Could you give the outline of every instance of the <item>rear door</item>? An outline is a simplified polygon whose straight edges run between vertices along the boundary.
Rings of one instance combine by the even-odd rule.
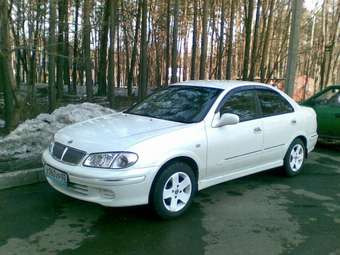
[[[276,162],[283,159],[284,157],[286,145],[291,139],[291,136],[295,133],[298,128],[298,121],[295,115],[294,109],[286,99],[281,95],[277,92],[271,89],[258,89],[257,93],[262,114],[263,128],[263,157],[264,163],[271,163]]]

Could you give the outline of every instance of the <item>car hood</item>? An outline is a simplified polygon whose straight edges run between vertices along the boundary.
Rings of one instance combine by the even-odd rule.
[[[135,115],[129,114],[119,113],[92,119],[65,127],[56,133],[55,138],[56,141],[77,149],[83,150],[89,153],[111,151],[120,151],[125,150],[134,145],[146,139],[169,132],[169,129],[177,129],[185,126],[185,124],[177,122],[170,121]]]

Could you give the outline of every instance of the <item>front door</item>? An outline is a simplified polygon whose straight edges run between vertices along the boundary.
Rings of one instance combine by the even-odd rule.
[[[217,128],[207,127],[208,152],[207,159],[207,171],[208,178],[221,177],[253,167],[261,163],[261,155],[263,139],[262,138],[262,121],[257,117],[259,116],[258,107],[255,90],[249,89],[247,90],[239,90],[229,92],[224,99],[218,109],[218,114],[231,113],[238,115],[240,118],[240,123],[233,125],[229,125]]]

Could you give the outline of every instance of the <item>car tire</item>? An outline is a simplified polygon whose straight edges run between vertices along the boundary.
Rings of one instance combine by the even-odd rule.
[[[283,168],[284,172],[287,176],[295,176],[299,174],[302,170],[304,165],[304,163],[306,156],[306,150],[305,145],[301,139],[297,138],[290,145],[284,158],[284,164]]]
[[[175,162],[165,167],[156,178],[153,185],[152,193],[150,194],[151,204],[155,212],[160,218],[165,219],[169,219],[174,218],[181,215],[188,209],[197,190],[197,181],[194,172],[190,166],[182,162]]]

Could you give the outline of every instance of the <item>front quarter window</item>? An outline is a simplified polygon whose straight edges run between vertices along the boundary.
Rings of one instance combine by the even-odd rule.
[[[154,93],[145,99],[145,100],[129,109],[125,113],[150,117],[185,123],[194,123],[203,120],[212,105],[222,90],[215,88],[177,85],[175,86],[171,86]]]

